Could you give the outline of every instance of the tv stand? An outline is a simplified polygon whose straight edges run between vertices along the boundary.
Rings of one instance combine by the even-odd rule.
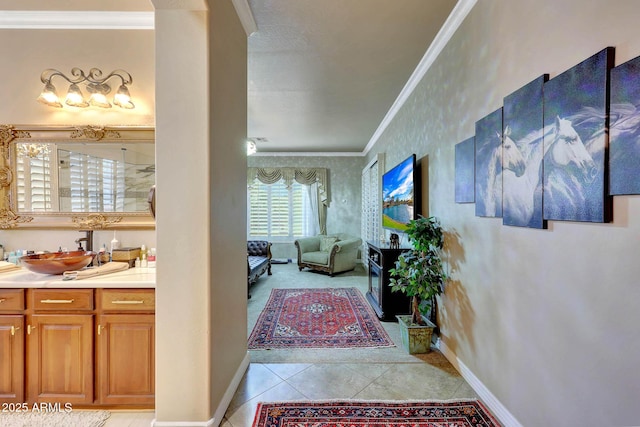
[[[392,292],[389,284],[391,277],[389,270],[394,267],[396,261],[401,253],[410,248],[391,248],[387,246],[381,246],[375,242],[367,241],[368,271],[368,291],[366,295],[367,299],[379,318],[384,321],[396,321],[395,315],[400,314],[411,314],[410,298],[401,292]]]

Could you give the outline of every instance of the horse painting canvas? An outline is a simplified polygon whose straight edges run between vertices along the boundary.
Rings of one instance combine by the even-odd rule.
[[[474,174],[475,148],[474,137],[471,137],[455,145],[455,203],[473,203],[475,199],[474,194]]]
[[[543,195],[543,219],[594,222],[606,222],[610,220],[611,201],[605,191],[605,150],[607,143],[607,119],[609,92],[609,72],[613,63],[614,48],[607,48],[545,83],[544,88],[544,125],[546,130],[543,139],[544,146],[542,191]]]
[[[640,194],[640,57],[637,57],[618,66],[611,70],[611,96],[610,111],[609,180],[610,184],[609,195]]]
[[[507,225],[534,228],[546,228],[546,222],[543,218],[542,205],[542,193],[540,185],[542,181],[542,172],[541,163],[543,155],[543,86],[549,76],[545,74],[532,81],[504,98],[503,117],[504,126],[503,137],[503,150],[513,147],[523,157],[525,165],[524,173],[518,174],[518,170],[511,170],[507,169],[503,171],[503,224]]]
[[[524,162],[522,158],[517,158],[517,153],[513,152],[516,158],[503,160],[502,140],[502,107],[476,122],[475,147],[475,215],[483,217],[502,217],[502,174],[503,168],[516,167],[524,167]]]

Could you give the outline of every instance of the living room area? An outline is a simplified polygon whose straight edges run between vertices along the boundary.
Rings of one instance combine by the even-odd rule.
[[[295,348],[249,349],[251,363],[225,415],[225,427],[250,426],[259,402],[339,400],[406,401],[431,400],[458,400],[477,399],[478,395],[446,358],[434,347],[428,354],[410,355],[402,346],[397,322],[384,322],[379,322],[393,342],[391,346],[376,348]],[[305,269],[299,270],[295,258],[290,262],[272,265],[272,275],[262,275],[251,288],[251,297],[248,301],[248,325],[247,336],[251,336],[258,320],[274,289],[289,290],[303,288],[320,290],[326,288],[339,289],[352,288],[364,296],[368,289],[368,275],[365,266],[359,263],[354,270],[337,274],[331,277],[326,273]]]

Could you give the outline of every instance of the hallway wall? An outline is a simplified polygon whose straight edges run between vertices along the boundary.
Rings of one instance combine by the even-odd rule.
[[[637,324],[640,301],[638,250],[640,230],[640,196],[615,196],[613,222],[608,224],[550,221],[547,231],[504,226],[501,219],[475,217],[474,204],[454,204],[454,145],[474,135],[476,121],[503,105],[503,98],[545,72],[554,77],[606,47],[614,45],[616,66],[640,54],[640,40],[636,31],[640,8],[635,0],[606,1],[554,0],[478,1],[406,103],[368,155],[369,159],[379,152],[386,152],[387,170],[413,152],[429,164],[428,190],[430,214],[439,217],[447,231],[446,246],[450,279],[440,306],[441,339],[453,357],[472,373],[512,416],[512,425],[537,426],[547,425],[616,426],[640,424],[637,407],[640,390],[640,329]]]

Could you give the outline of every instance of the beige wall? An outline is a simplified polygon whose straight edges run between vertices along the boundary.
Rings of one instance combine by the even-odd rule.
[[[123,31],[95,30],[88,31],[70,30],[0,30],[0,56],[5,59],[0,71],[0,93],[3,101],[0,105],[0,124],[71,125],[154,125],[155,83],[154,56],[154,31],[134,30]],[[54,68],[69,74],[72,67],[80,67],[86,71],[94,67],[100,68],[105,74],[121,67],[134,77],[130,90],[136,109],[126,111],[116,107],[107,110],[94,108],[80,109],[57,109],[40,104],[36,100],[43,87],[39,76],[46,68]],[[54,232],[35,230],[0,230],[0,243],[9,251],[18,249],[39,250],[56,250],[60,247],[74,248],[78,233],[71,230]],[[144,244],[148,247],[155,246],[155,231],[119,231],[118,238],[124,247]],[[94,236],[96,249],[113,239],[113,232],[97,231]],[[69,85],[57,77],[54,81],[59,96],[64,96]]]
[[[246,201],[247,75],[247,39],[231,1],[211,1],[210,6],[210,102],[211,146],[209,159],[211,171],[209,200],[211,215],[210,243],[211,247],[211,300],[210,323],[212,336],[210,365],[211,369],[212,401],[220,412],[216,417],[216,422],[220,421],[227,406],[220,407],[220,402],[228,402],[235,390],[230,384],[239,379],[238,375],[244,358],[248,362],[247,339],[246,212]]]
[[[158,333],[156,339],[156,420],[161,423],[176,421],[206,421],[211,418],[212,410],[209,358],[212,338],[209,323],[211,290],[210,247],[208,236],[211,225],[209,206],[209,135],[208,18],[206,10],[174,10],[170,9],[155,10],[157,105],[156,110],[157,209],[156,213],[158,261],[156,283],[156,322]]]
[[[157,220],[158,258],[166,261],[157,265],[157,344],[156,425],[218,425],[241,377],[244,364],[248,361],[246,343],[246,235],[245,228],[246,206],[246,37],[231,2],[221,0],[201,9],[181,9],[174,2],[156,1],[156,67],[157,79],[156,148],[158,179]]]
[[[474,134],[474,122],[503,105],[504,97],[545,72],[552,78],[607,46],[616,46],[616,65],[640,54],[640,41],[637,30],[640,8],[637,1],[528,0],[524,1],[479,1],[369,155],[386,150],[386,165],[392,166],[414,151],[420,157],[429,156],[429,213],[440,218],[448,232],[446,242],[452,279],[448,284],[440,313],[443,341],[454,361],[456,357],[514,418],[508,425],[622,426],[640,424],[637,408],[640,391],[640,329],[637,324],[640,300],[638,250],[640,230],[640,196],[615,196],[613,223],[603,224],[551,221],[546,231],[503,226],[500,219],[474,217],[474,204],[454,204],[454,145]]]

